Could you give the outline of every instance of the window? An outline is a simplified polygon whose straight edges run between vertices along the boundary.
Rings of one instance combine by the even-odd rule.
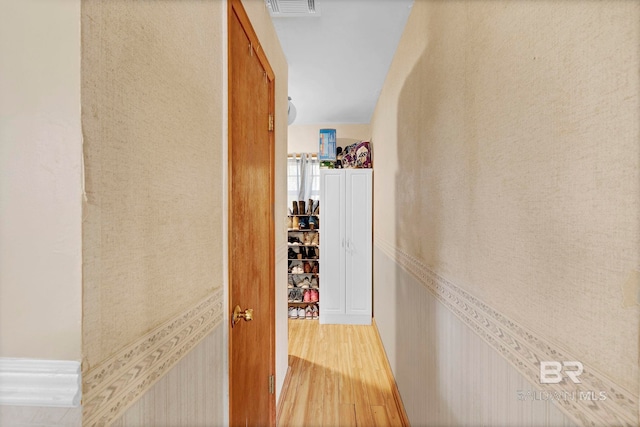
[[[291,208],[293,201],[303,200],[306,201],[311,198],[315,200],[319,199],[320,191],[319,164],[318,159],[304,154],[301,156],[289,156],[287,166],[287,187],[288,207]],[[302,162],[307,161],[304,178],[302,175]],[[303,185],[305,188],[301,188]]]

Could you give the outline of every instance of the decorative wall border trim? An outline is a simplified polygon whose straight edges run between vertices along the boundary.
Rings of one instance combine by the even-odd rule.
[[[74,361],[10,358],[0,358],[0,405],[51,407],[76,407],[80,406],[81,382],[80,361]]]
[[[512,320],[482,301],[434,272],[419,260],[377,236],[374,238],[375,246],[413,276],[443,304],[505,358],[513,366],[533,384],[539,384],[539,371],[540,361],[572,361],[581,359],[554,346],[541,337]],[[604,391],[607,395],[607,400],[582,400],[562,399],[554,400],[565,413],[581,425],[596,427],[604,425],[638,426],[638,396],[588,366],[584,366],[584,371],[580,376],[581,384],[569,384],[565,381],[558,384],[544,384],[550,393],[571,393],[575,391],[596,392]]]
[[[223,289],[219,288],[198,304],[151,331],[140,339],[84,374],[83,426],[104,426],[116,419],[217,326],[223,321]]]

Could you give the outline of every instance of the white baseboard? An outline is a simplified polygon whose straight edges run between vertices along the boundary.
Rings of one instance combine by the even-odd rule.
[[[0,358],[0,405],[55,407],[80,407],[81,393],[81,366],[79,361],[49,360],[10,358]]]

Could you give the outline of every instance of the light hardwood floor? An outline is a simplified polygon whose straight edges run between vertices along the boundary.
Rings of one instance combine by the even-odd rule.
[[[325,426],[329,427],[346,426],[399,426],[408,425],[399,399],[377,331],[374,326],[330,325],[320,325],[317,320],[289,320],[289,373],[284,385],[279,409],[278,426]]]

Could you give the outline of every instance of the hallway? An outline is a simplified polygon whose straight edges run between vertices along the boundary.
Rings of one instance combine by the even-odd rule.
[[[266,319],[275,321],[274,344],[259,350],[274,356],[270,372],[241,383],[270,397],[269,416],[274,415],[275,396],[281,397],[279,425],[404,425],[386,363],[392,367],[407,418],[415,426],[639,426],[640,416],[640,165],[640,1],[461,1],[413,0],[398,45],[368,18],[376,3],[404,4],[404,0],[334,1],[361,14],[348,30],[374,29],[376,37],[361,41],[396,49],[382,86],[371,92],[354,83],[342,92],[365,94],[375,104],[363,120],[351,120],[352,106],[341,96],[294,94],[295,74],[264,0],[136,1],[52,0],[0,3],[0,368],[0,426],[212,427],[230,425],[230,382],[232,309],[254,302],[233,297],[231,260],[251,274],[253,259],[268,257],[275,273],[265,281],[249,276],[257,300],[266,285],[275,289],[247,329]],[[288,318],[288,153],[315,153],[319,147],[319,129],[336,129],[337,148],[368,141],[372,152],[372,296],[375,327],[332,326]],[[229,5],[242,4],[259,43],[249,43],[246,53],[265,55],[275,74],[273,116],[261,115],[260,128],[272,129],[271,204],[232,210],[230,167],[232,99],[239,95],[229,72]],[[365,80],[374,72],[358,72],[325,54],[323,37],[304,47],[315,61],[302,66],[309,88],[321,89],[314,76],[320,62],[343,75]],[[231,251],[233,221],[253,221],[262,235],[245,238],[250,254],[241,257]],[[330,117],[305,121],[306,102],[327,107]],[[325,10],[315,18],[300,18],[300,25],[321,27],[333,17]],[[317,301],[327,310],[327,278],[323,276]],[[297,121],[288,123],[288,97],[297,105]],[[267,251],[252,241],[268,235],[275,240]],[[364,47],[345,43],[359,59]],[[322,209],[316,225],[328,225]],[[259,406],[247,397],[247,413]],[[266,182],[252,173],[252,183]]]
[[[318,321],[289,320],[289,376],[283,389],[279,410],[278,426],[399,426],[408,425],[402,409],[397,407],[394,395],[399,396],[391,376],[387,360],[375,326],[329,325],[320,325]]]

